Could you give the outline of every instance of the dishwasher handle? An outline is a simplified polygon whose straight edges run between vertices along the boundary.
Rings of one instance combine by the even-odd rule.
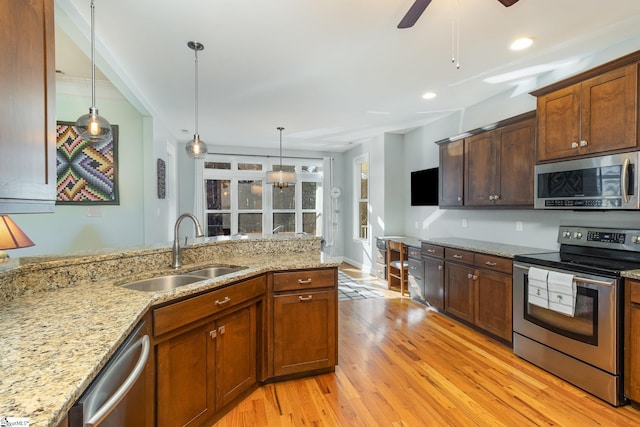
[[[86,427],[94,427],[113,411],[116,406],[125,396],[140,376],[147,363],[150,351],[150,340],[148,335],[143,335],[130,349],[135,349],[138,345],[142,346],[141,354],[133,369],[126,379],[115,392],[93,415],[84,425]]]

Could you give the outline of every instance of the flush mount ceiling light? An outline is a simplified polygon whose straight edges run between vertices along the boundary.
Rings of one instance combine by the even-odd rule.
[[[435,92],[430,92],[432,91],[428,92],[427,92],[422,95],[422,98],[427,100],[436,98],[436,96],[437,96]]]
[[[92,104],[88,113],[78,118],[75,125],[81,137],[86,140],[94,144],[112,141],[112,131],[110,123],[103,117],[99,115],[96,105],[95,97],[95,18],[94,20],[95,10],[94,1],[91,0],[90,6],[91,10],[91,53],[92,75]]]
[[[516,51],[523,50],[529,48],[533,43],[533,38],[531,37],[520,37],[512,42],[510,46],[510,49]]]
[[[280,133],[280,165],[279,170],[274,170],[267,172],[266,180],[268,184],[271,184],[275,187],[282,189],[296,184],[296,176],[294,172],[287,172],[283,170],[282,161],[282,131],[285,129],[282,127],[278,127],[277,129]]]
[[[195,55],[195,130],[193,139],[186,144],[186,151],[188,156],[194,159],[204,158],[208,151],[207,145],[201,140],[198,131],[198,51],[202,51],[204,48],[203,44],[193,41],[189,41],[187,46],[194,51]]]

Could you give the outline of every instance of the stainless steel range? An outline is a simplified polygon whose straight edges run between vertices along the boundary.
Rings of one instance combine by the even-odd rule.
[[[513,342],[515,354],[583,389],[615,406],[625,403],[623,392],[623,280],[621,271],[640,269],[640,230],[560,226],[558,234],[560,252],[521,255],[514,257],[513,284]]]

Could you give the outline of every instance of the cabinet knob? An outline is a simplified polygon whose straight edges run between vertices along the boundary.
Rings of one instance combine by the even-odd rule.
[[[475,280],[479,277],[478,276],[474,274],[473,276],[472,274],[472,279]]]
[[[460,196],[458,196],[457,199],[458,202],[462,201],[462,197]]]
[[[578,144],[578,143],[574,141],[574,142],[571,143],[571,148],[573,149],[577,149],[579,145]]]
[[[443,266],[442,265],[438,265],[438,270],[442,270],[443,268]]]
[[[500,199],[500,195],[496,194],[495,196],[494,194],[494,200],[498,200]]]
[[[472,279],[473,275],[470,273],[468,273],[468,279]]]
[[[226,329],[225,325],[223,325],[218,328],[218,331],[221,335],[225,333]]]
[[[217,331],[215,330],[213,330],[209,332],[211,340],[212,339],[215,339],[217,335]]]
[[[588,144],[586,140],[581,140],[579,144],[581,148],[582,147],[586,147]]]
[[[489,200],[492,201],[494,200],[494,195],[489,195]]]

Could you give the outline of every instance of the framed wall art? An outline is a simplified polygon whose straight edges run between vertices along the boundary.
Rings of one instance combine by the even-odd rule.
[[[166,199],[166,166],[165,161],[161,159],[157,159],[157,195],[158,199]]]
[[[119,205],[117,152],[118,142],[118,125],[112,125],[112,140],[104,143],[92,144],[79,136],[74,123],[70,122],[58,122],[56,132],[56,160],[57,182],[57,195],[56,204],[99,205]]]

